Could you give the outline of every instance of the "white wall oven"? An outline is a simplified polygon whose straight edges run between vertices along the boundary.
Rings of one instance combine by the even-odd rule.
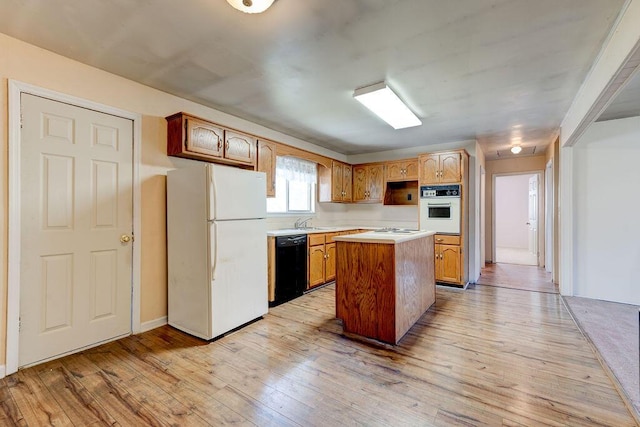
[[[425,230],[434,231],[441,234],[460,234],[461,216],[461,185],[436,185],[432,186],[420,186],[420,201],[419,205],[420,215],[420,229]]]

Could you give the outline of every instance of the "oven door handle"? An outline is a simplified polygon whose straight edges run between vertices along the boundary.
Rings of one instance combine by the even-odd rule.
[[[444,207],[451,206],[451,203],[432,203],[430,202],[426,205],[428,205],[428,207],[434,206],[435,207]]]

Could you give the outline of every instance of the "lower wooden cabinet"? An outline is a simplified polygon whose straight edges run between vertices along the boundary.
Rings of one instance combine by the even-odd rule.
[[[343,233],[334,231],[333,233],[318,233],[310,234],[308,238],[309,245],[308,252],[308,289],[330,282],[335,280],[336,270],[336,263],[335,259],[336,251],[336,245],[332,238]]]
[[[462,280],[462,263],[460,239],[460,236],[439,235],[435,235],[435,278],[437,282],[444,282],[459,285]]]
[[[336,274],[336,243],[327,243],[325,246],[325,282],[329,282],[335,280]]]
[[[309,275],[308,284],[308,289],[325,283],[325,259],[326,261],[325,244],[309,246],[308,253],[308,277]]]

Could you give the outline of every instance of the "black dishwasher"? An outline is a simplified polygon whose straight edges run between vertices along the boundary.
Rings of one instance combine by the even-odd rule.
[[[306,289],[307,279],[307,235],[296,235],[276,237],[275,276],[275,300],[269,305],[274,306],[280,304],[295,298],[301,296]]]

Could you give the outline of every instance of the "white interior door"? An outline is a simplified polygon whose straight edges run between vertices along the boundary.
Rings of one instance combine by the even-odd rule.
[[[528,212],[529,212],[527,224],[529,228],[529,236],[528,240],[529,248],[529,252],[537,256],[538,250],[538,174],[529,177],[529,195]]]
[[[133,124],[130,120],[27,94],[21,94],[22,117],[20,174],[21,186],[21,234],[19,366],[27,366],[128,334],[131,330],[132,244],[133,211],[132,200],[132,170]]]

